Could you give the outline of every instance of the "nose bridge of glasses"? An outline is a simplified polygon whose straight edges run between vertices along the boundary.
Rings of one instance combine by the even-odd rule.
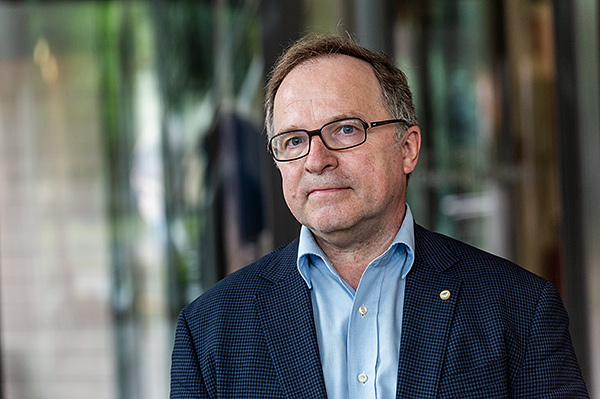
[[[326,139],[324,139],[323,134],[323,129],[325,126],[324,127],[310,131],[306,131],[306,135],[307,134],[309,139],[308,142],[309,142],[309,146],[307,147],[312,147],[312,143],[314,138],[317,137],[319,138],[321,142],[326,148],[330,149],[329,145],[326,143]]]

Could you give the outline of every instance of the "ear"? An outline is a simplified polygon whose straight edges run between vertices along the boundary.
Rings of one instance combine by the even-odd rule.
[[[408,175],[413,172],[417,164],[418,159],[420,150],[421,142],[421,133],[419,127],[415,125],[411,127],[406,131],[402,146],[403,156],[403,170],[405,175]]]

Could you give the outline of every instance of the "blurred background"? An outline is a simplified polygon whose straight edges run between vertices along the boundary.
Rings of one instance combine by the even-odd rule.
[[[409,76],[423,133],[423,155],[409,185],[408,200],[418,223],[508,258],[556,283],[571,316],[571,332],[592,396],[600,399],[600,53],[598,0],[380,0],[51,1],[0,1],[0,392],[5,399],[151,399],[168,397],[170,353],[178,310],[225,275],[296,237],[299,228],[282,201],[279,176],[265,149],[262,101],[266,73],[287,43],[306,32],[352,32],[364,46],[386,51]]]

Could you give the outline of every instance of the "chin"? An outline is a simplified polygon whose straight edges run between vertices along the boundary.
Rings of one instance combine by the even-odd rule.
[[[324,235],[328,235],[347,230],[351,228],[353,224],[350,221],[337,219],[333,218],[335,219],[330,220],[326,220],[314,221],[311,223],[305,224],[313,231]]]

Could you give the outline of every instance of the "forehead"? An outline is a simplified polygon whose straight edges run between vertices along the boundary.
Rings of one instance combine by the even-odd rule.
[[[273,110],[275,131],[298,127],[309,127],[325,123],[339,116],[356,116],[364,118],[374,117],[373,113],[381,114],[385,112],[383,105],[380,85],[370,64],[365,61],[345,55],[329,55],[306,61],[293,69],[283,80],[275,96]]]

